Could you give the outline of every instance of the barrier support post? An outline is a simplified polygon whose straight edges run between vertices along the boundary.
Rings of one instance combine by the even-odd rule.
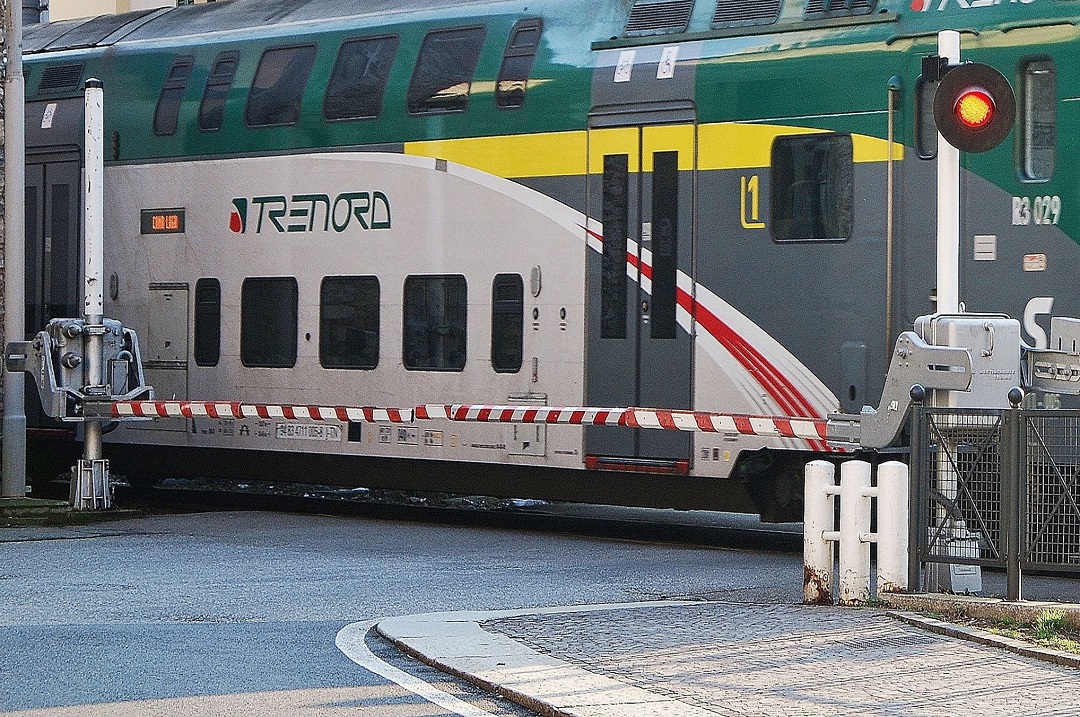
[[[881,464],[878,468],[877,542],[878,546],[877,577],[876,592],[879,597],[886,593],[901,593],[907,591],[909,548],[909,481],[908,466],[902,462],[892,461]]]
[[[871,487],[871,466],[867,461],[853,460],[842,463],[840,485],[840,513],[839,604],[844,605],[857,605],[866,603],[870,598],[870,545],[868,541],[870,536],[871,498],[868,492]]]
[[[804,471],[804,604],[832,604],[834,554],[833,541],[825,539],[824,533],[834,531],[835,468],[832,463],[817,459],[807,464]]]

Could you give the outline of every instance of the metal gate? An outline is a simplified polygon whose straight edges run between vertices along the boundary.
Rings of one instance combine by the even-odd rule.
[[[943,563],[1004,568],[1010,574],[1010,591],[1019,589],[1019,572],[1031,569],[1080,572],[1080,412],[1073,410],[982,410],[915,407],[913,420],[912,501],[913,559],[921,563]]]

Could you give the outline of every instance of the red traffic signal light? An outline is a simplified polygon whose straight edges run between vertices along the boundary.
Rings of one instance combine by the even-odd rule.
[[[959,122],[968,129],[977,130],[987,127],[992,122],[996,108],[992,98],[980,88],[973,88],[963,93],[957,100],[954,106],[954,111]]]
[[[939,84],[934,101],[934,116],[940,134],[952,145],[965,152],[985,152],[997,146],[1009,134],[1015,119],[1015,97],[1012,89],[1005,77],[991,66],[977,63],[967,63],[950,69]]]

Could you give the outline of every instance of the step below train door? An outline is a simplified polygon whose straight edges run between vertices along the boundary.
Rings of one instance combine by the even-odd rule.
[[[688,314],[694,217],[695,128],[692,110],[661,115],[635,114],[634,126],[617,125],[618,116],[594,117],[589,134],[589,173],[588,332],[586,400],[588,406],[690,409],[692,392],[692,324]],[[686,473],[689,469],[691,435],[678,431],[613,427],[587,427],[586,452],[590,466]]]

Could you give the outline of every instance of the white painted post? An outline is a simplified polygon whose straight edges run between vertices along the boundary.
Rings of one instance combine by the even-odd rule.
[[[909,517],[908,513],[909,479],[908,465],[900,462],[892,461],[879,465],[877,481],[878,488],[877,537],[878,550],[876,591],[879,597],[886,593],[901,593],[907,590],[909,547]]]
[[[840,560],[839,601],[841,605],[856,605],[866,603],[870,597],[870,544],[865,538],[869,537],[871,512],[871,499],[867,491],[871,490],[871,466],[867,461],[853,460],[844,463],[841,467],[840,492]]]
[[[88,79],[85,84],[84,101],[85,144],[84,149],[84,220],[85,224],[84,271],[85,362],[85,391],[103,390],[105,383],[104,371],[103,254],[103,187],[104,131],[103,87],[100,80]],[[108,466],[102,451],[102,421],[98,419],[85,420],[84,455],[76,467],[72,479],[71,502],[75,510],[107,509],[111,507]]]
[[[826,539],[823,534],[834,530],[835,476],[835,466],[828,461],[816,460],[807,464],[804,471],[804,604],[832,604],[834,556],[833,541]]]
[[[937,314],[959,313],[959,289],[960,205],[960,151],[945,140],[939,133],[937,155],[937,265],[936,270]],[[960,64],[960,33],[953,30],[945,30],[938,33],[938,54],[947,60],[950,65]]]

